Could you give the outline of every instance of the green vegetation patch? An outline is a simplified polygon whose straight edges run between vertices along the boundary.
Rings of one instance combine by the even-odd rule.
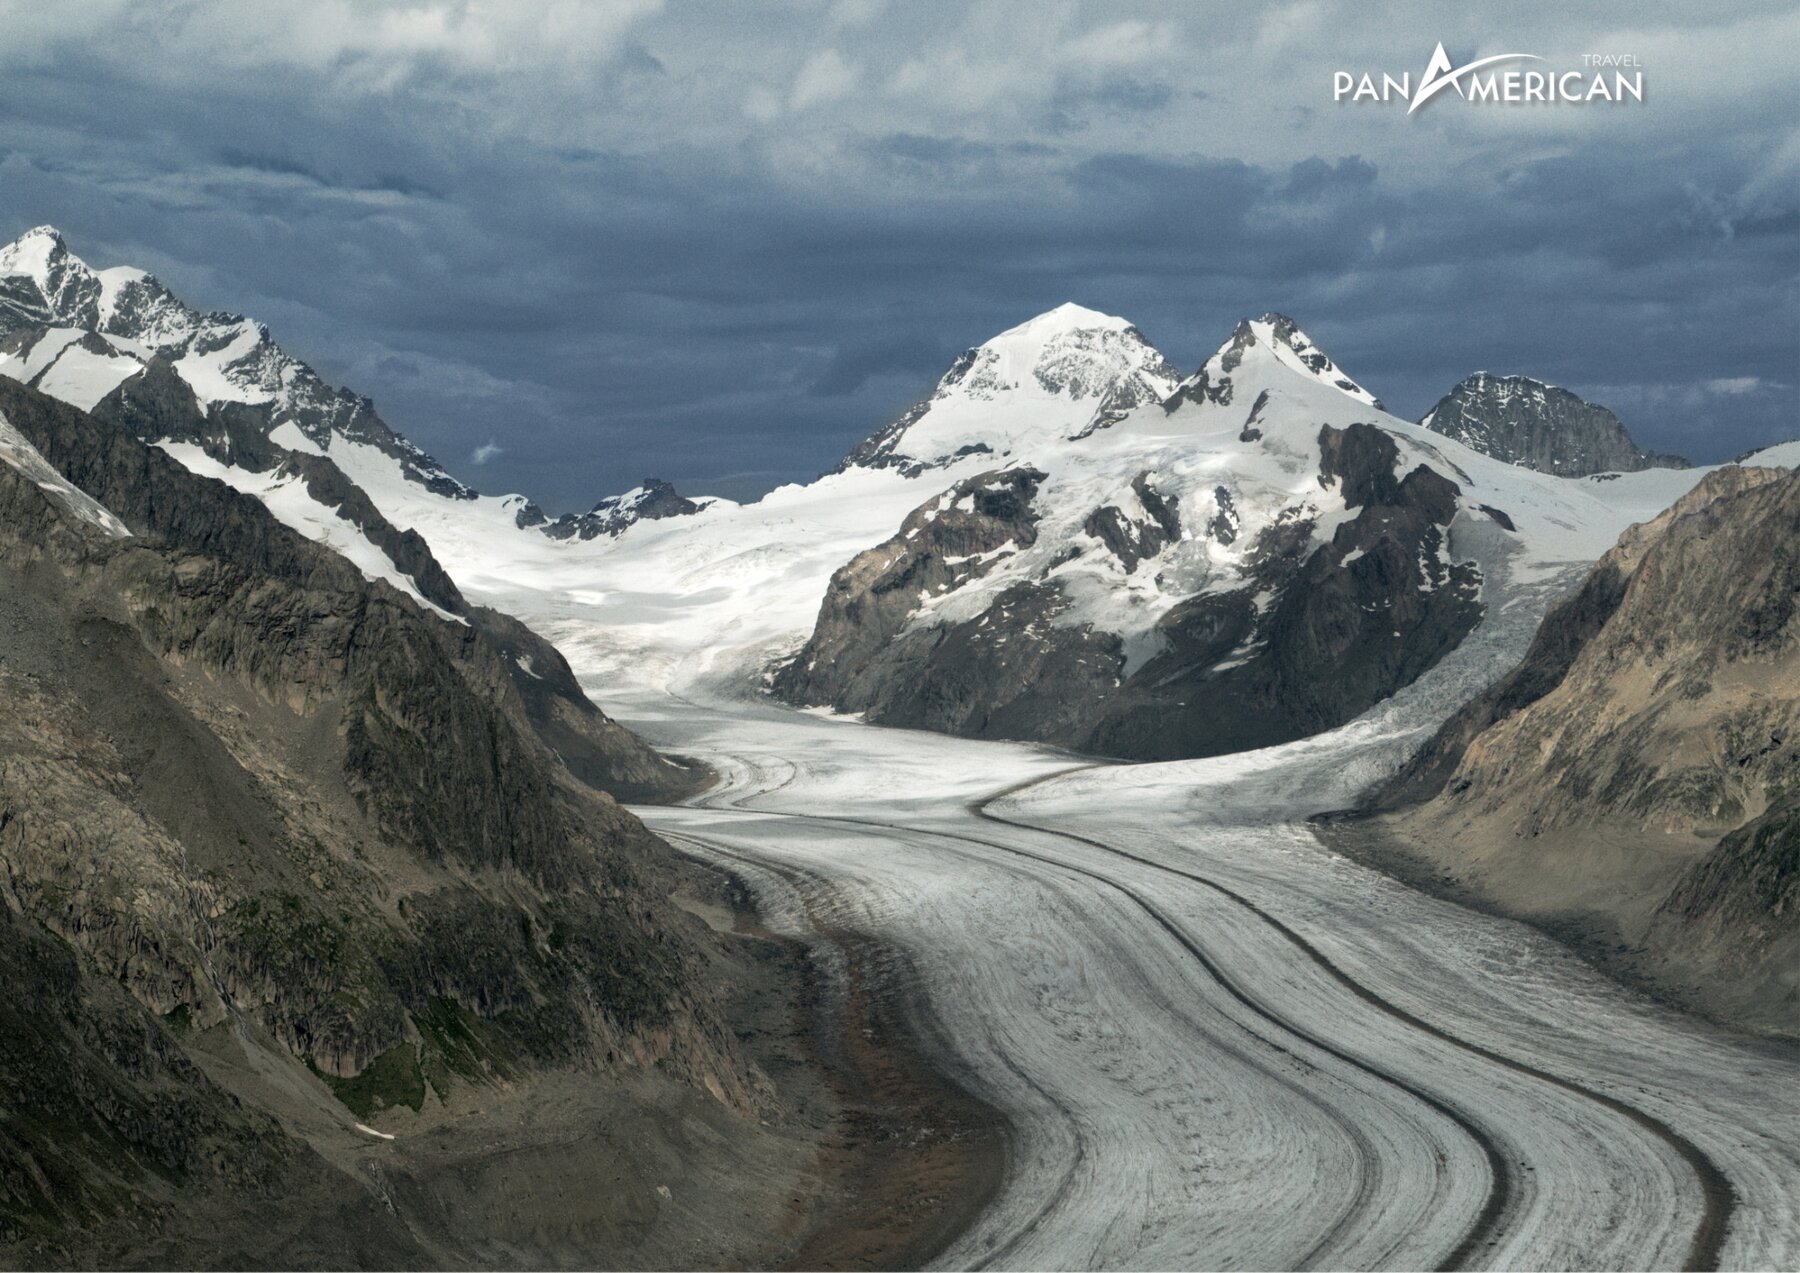
[[[447,1099],[452,1075],[477,1084],[511,1076],[515,1070],[514,1052],[497,1030],[451,998],[433,997],[412,1019],[427,1043],[421,1053],[421,1065],[426,1079],[440,1099]]]
[[[322,1075],[338,1099],[360,1117],[367,1118],[381,1111],[403,1105],[417,1111],[421,1110],[424,1102],[426,1083],[417,1048],[409,1043],[402,1043],[381,1054],[358,1074],[350,1078]]]

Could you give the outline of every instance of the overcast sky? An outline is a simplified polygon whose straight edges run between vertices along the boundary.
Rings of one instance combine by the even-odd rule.
[[[52,222],[90,264],[148,267],[193,305],[250,313],[331,380],[372,395],[386,419],[483,491],[524,491],[559,512],[658,474],[691,491],[744,496],[817,473],[931,385],[957,351],[1068,299],[1130,318],[1184,370],[1199,364],[1243,314],[1287,312],[1354,377],[1412,418],[1473,369],[1534,374],[1615,408],[1644,444],[1712,461],[1800,432],[1800,129],[1792,81],[1800,7],[1786,3],[1413,5],[1342,3],[756,3],[337,3],[0,0],[0,239]],[[1458,65],[1481,54],[1530,51],[1567,70],[1587,52],[1633,53],[1643,64],[1647,101],[1620,107],[1481,106],[1445,93],[1424,109],[1332,103],[1332,70],[1420,73],[1439,39]]]

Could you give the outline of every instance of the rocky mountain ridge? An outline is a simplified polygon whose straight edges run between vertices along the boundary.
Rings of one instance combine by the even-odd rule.
[[[188,465],[257,497],[287,522],[455,619],[471,579],[480,599],[506,607],[518,588],[552,587],[568,608],[627,607],[619,622],[637,632],[673,587],[664,627],[736,634],[745,652],[723,660],[694,651],[712,676],[788,653],[774,684],[790,700],[983,736],[1034,737],[1136,757],[1235,749],[1334,724],[1413,678],[1460,642],[1480,612],[1477,580],[1512,556],[1589,560],[1632,518],[1658,510],[1692,481],[1627,475],[1622,484],[1522,486],[1455,441],[1394,419],[1292,320],[1273,313],[1246,320],[1186,378],[1128,321],[1067,304],[1000,334],[956,359],[929,398],[855,449],[835,473],[746,506],[687,498],[656,482],[553,523],[521,499],[441,498],[374,448],[333,434],[328,447],[237,402],[206,399],[170,360],[155,357],[96,403]],[[977,568],[947,548],[934,587],[868,606],[832,602],[831,573],[883,543],[929,502],[974,497],[986,476],[1015,468],[1044,474],[1030,499],[1035,538],[999,546]],[[1327,447],[1361,424],[1395,440],[1393,467],[1375,481],[1383,499],[1357,504],[1328,470]],[[1028,688],[1035,668],[1068,664],[1071,708]],[[839,627],[880,612],[891,653],[876,656],[865,634],[819,632],[826,616]],[[31,282],[38,318],[82,288]],[[1455,489],[1447,502],[1407,476],[1420,466]],[[1218,711],[1203,725],[1188,691],[1204,682]],[[867,668],[817,656],[835,646],[869,652]],[[1303,685],[1310,665],[1335,669],[1319,694]],[[806,609],[818,644],[794,662]],[[1352,521],[1351,545],[1311,560]],[[915,524],[917,556],[933,539]],[[1332,585],[1303,605],[1299,593]]]
[[[1800,1035],[1800,813],[1800,678],[1800,477],[1788,469],[1727,467],[1712,473],[1662,515],[1628,531],[1571,596],[1549,612],[1522,664],[1458,712],[1376,799],[1376,827],[1489,903],[1564,931],[1635,972],[1712,1011],[1755,1026]]]
[[[1687,468],[1690,463],[1681,457],[1648,452],[1639,448],[1617,416],[1601,405],[1586,402],[1564,389],[1521,375],[1495,376],[1481,370],[1460,383],[1419,420],[1420,426],[1455,439],[1481,453],[1542,472],[1578,477],[1607,472],[1632,472],[1652,467]]]
[[[541,737],[499,649],[471,623],[449,623],[278,522],[258,501],[198,476],[121,428],[20,385],[0,380],[0,842],[5,843],[0,944],[12,993],[0,1074],[30,1105],[0,1127],[0,1242],[20,1259],[107,1263],[149,1229],[187,1235],[178,1249],[263,1251],[289,1231],[324,1263],[437,1263],[370,1188],[326,1161],[354,1118],[381,1123],[466,1109],[472,1093],[529,1085],[557,1072],[660,1073],[746,1112],[765,1092],[709,998],[703,930],[666,901],[667,853],[627,812],[571,775]]]
[[[447,620],[471,626],[498,651],[534,719],[574,773],[622,798],[658,800],[685,794],[701,779],[696,772],[671,764],[606,717],[582,691],[561,655],[522,624],[467,600],[416,528],[397,526],[337,462],[348,453],[376,454],[394,461],[394,481],[450,508],[474,508],[482,499],[446,476],[432,459],[386,429],[364,399],[328,388],[307,368],[272,345],[266,330],[234,315],[202,315],[181,304],[150,276],[129,268],[94,272],[68,250],[60,234],[43,226],[0,251],[0,349],[14,348],[0,363],[0,377],[34,386],[160,448],[188,468],[253,495],[288,526],[345,554],[368,578],[392,584]],[[100,357],[105,376],[67,366],[76,356],[83,366]],[[92,330],[41,326],[45,323],[88,323]]]
[[[716,500],[706,496],[696,502],[681,496],[672,484],[653,477],[646,477],[640,485],[622,494],[603,498],[586,515],[567,514],[544,526],[544,533],[554,540],[576,538],[584,541],[603,536],[616,538],[632,526],[642,521],[695,515]]]
[[[1567,553],[1570,528],[1598,520],[1608,539],[1630,519],[1593,506],[1588,493],[1556,479],[1516,479],[1484,457],[1391,417],[1288,317],[1246,318],[1192,376],[1098,431],[1040,430],[1007,454],[962,457],[971,474],[917,507],[888,540],[856,557],[832,578],[808,643],[773,674],[773,692],[790,702],[862,714],[875,721],[985,737],[1027,738],[1134,760],[1206,755],[1281,742],[1342,723],[1428,670],[1481,620],[1485,574],[1519,555]]]
[[[232,405],[240,421],[253,421],[262,436],[287,449],[328,449],[344,442],[372,447],[395,462],[408,479],[447,499],[469,499],[474,493],[447,473],[437,461],[393,431],[376,413],[370,399],[327,385],[316,372],[275,345],[266,327],[236,313],[196,311],[177,299],[151,274],[125,266],[95,271],[72,252],[54,226],[40,226],[0,250],[0,371],[87,410],[153,361],[160,360],[191,387],[201,404]]]

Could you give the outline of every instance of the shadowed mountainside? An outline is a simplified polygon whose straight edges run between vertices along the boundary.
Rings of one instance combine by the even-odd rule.
[[[1379,816],[1366,826],[1489,904],[1547,925],[1709,1011],[1764,1029],[1800,1035],[1800,579],[1800,476],[1784,470],[1729,467],[1713,473],[1662,516],[1628,531],[1572,595],[1549,612],[1522,664],[1455,715],[1372,802]]]
[[[713,1002],[704,928],[668,903],[669,854],[627,811],[572,776],[541,740],[506,660],[536,639],[495,615],[487,623],[518,642],[498,649],[473,626],[441,619],[276,521],[258,501],[192,473],[122,430],[16,384],[0,381],[0,419],[132,533],[81,515],[79,499],[0,462],[0,945],[10,991],[0,1073],[12,1098],[0,1123],[0,1240],[23,1263],[112,1262],[156,1231],[177,1263],[207,1251],[230,1263],[438,1263],[457,1247],[421,1248],[380,1198],[309,1145],[349,1118],[438,1121],[570,1071],[591,1074],[609,1091],[634,1074],[702,1094],[701,1103],[749,1114],[768,1094]]]

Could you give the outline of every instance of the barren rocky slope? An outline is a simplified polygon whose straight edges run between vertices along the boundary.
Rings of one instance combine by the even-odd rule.
[[[323,543],[366,542],[394,563],[400,579],[416,591],[419,599],[446,615],[461,619],[502,657],[502,666],[524,703],[532,723],[575,775],[620,799],[653,801],[679,798],[704,785],[702,772],[670,763],[603,714],[576,683],[560,653],[520,623],[493,610],[469,604],[417,531],[397,529],[329,457],[288,451],[272,444],[266,436],[267,421],[240,404],[204,404],[164,358],[157,357],[94,404],[93,417],[149,442],[185,444],[218,464],[269,473],[271,482],[299,485],[340,530],[321,533]],[[74,464],[86,463],[50,430],[45,444],[62,446],[59,456]]]
[[[9,989],[0,1036],[0,1260],[25,1264],[411,1265],[681,1261],[675,1229],[651,1227],[669,1148],[687,1136],[745,1148],[690,1157],[687,1171],[741,1153],[740,1188],[779,1189],[785,1149],[754,1130],[768,1087],[720,1016],[716,942],[669,901],[671,856],[629,813],[570,773],[541,739],[507,661],[540,648],[511,621],[486,621],[512,648],[436,615],[277,522],[259,502],[191,472],[121,429],[15,383],[0,387],[0,958]],[[562,1093],[556,1108],[599,1149],[546,1158],[568,1132],[530,1123],[530,1101]],[[547,1167],[580,1195],[546,1225],[529,1183]],[[387,1148],[354,1126],[359,1119],[402,1136]],[[631,1150],[601,1128],[636,1126]]]
[[[1376,800],[1375,833],[1396,838],[1414,857],[1488,903],[1551,926],[1709,1010],[1758,1027],[1800,1035],[1800,602],[1800,476],[1783,470],[1728,467],[1712,474],[1664,515],[1627,533],[1573,595],[1550,612],[1523,664],[1456,715]]]

